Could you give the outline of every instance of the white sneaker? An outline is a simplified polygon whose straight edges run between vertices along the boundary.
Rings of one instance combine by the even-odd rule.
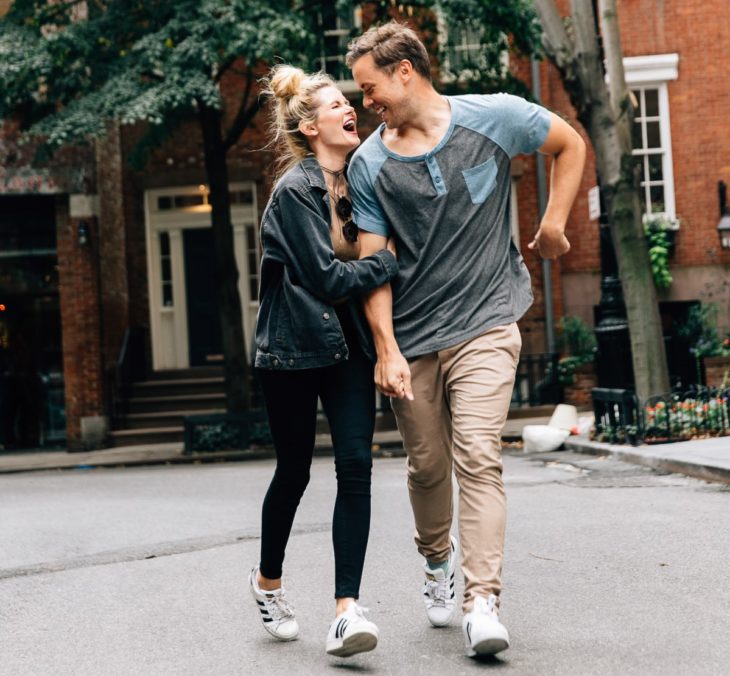
[[[364,615],[367,610],[353,601],[346,611],[337,617],[330,626],[327,637],[326,646],[326,652],[331,655],[345,657],[372,650],[376,647],[379,636],[378,628],[374,623],[366,619]]]
[[[423,589],[423,597],[427,615],[429,620],[434,627],[441,627],[447,625],[452,618],[455,608],[455,573],[457,545],[456,539],[451,535],[451,551],[448,563],[448,572],[444,573],[443,568],[432,569],[428,566],[428,562],[424,561],[423,566],[426,577]]]
[[[287,601],[283,587],[272,591],[261,590],[257,580],[259,569],[257,565],[252,570],[249,576],[249,584],[252,596],[256,602],[264,627],[269,634],[282,641],[289,641],[297,638],[299,627],[294,615],[294,609]]]
[[[495,654],[509,647],[509,637],[507,629],[500,621],[497,614],[496,605],[497,597],[492,594],[486,599],[480,596],[476,597],[471,611],[464,615],[462,624],[466,642],[467,656],[472,657]]]

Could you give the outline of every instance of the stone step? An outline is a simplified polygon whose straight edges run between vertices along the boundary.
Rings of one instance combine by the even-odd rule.
[[[128,400],[128,410],[129,414],[171,412],[185,410],[192,410],[209,411],[215,409],[225,408],[225,396],[223,392],[192,395],[184,395],[149,397],[133,397]]]
[[[224,372],[222,366],[203,366],[199,367],[193,367],[181,369],[168,369],[149,372],[147,380],[170,380],[208,378],[224,378]]]
[[[114,430],[110,432],[107,441],[108,447],[118,447],[177,442],[182,442],[184,437],[184,430],[182,425],[179,426],[161,427],[142,429],[136,429]]]
[[[216,393],[224,392],[225,379],[222,376],[218,377],[192,378],[160,379],[149,380],[132,383],[130,397],[153,397],[176,396]]]
[[[124,418],[124,429],[140,429],[160,427],[183,426],[185,417],[195,415],[205,415],[223,413],[225,412],[225,406],[217,409],[191,409],[168,411],[145,413],[131,413]]]

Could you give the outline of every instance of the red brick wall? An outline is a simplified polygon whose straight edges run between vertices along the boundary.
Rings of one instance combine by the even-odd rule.
[[[98,224],[98,251],[101,274],[101,312],[103,329],[102,336],[103,363],[105,371],[109,369],[118,357],[124,334],[129,322],[129,281],[127,265],[126,230],[124,226],[123,196],[123,177],[120,148],[119,129],[115,126],[110,125],[109,134],[97,142],[97,180],[100,209]]]
[[[59,273],[59,292],[68,444],[71,449],[80,445],[80,419],[85,416],[103,415],[103,389],[100,334],[98,256],[95,219],[87,219],[92,231],[91,245],[80,249],[76,232],[77,222],[68,222],[68,193],[94,194],[96,187],[95,165],[92,148],[86,146],[70,146],[57,150],[44,162],[36,162],[36,144],[20,143],[17,124],[7,119],[0,130],[0,193],[7,194],[58,194],[57,223],[57,250]]]
[[[78,242],[78,219],[68,219],[68,207],[64,203],[57,211],[57,240],[59,275],[59,289],[61,313],[68,448],[73,450],[80,447],[80,422],[82,417],[104,415],[104,400],[101,347],[99,288],[98,229],[95,218],[84,218],[89,227],[90,235],[89,242],[83,247]]]
[[[679,53],[678,80],[668,83],[676,208],[683,225],[677,236],[676,252],[670,262],[677,281],[662,297],[669,299],[698,299],[720,303],[720,325],[730,325],[730,294],[727,287],[730,253],[720,250],[716,227],[719,217],[716,185],[718,180],[730,181],[730,137],[727,133],[727,112],[730,108],[730,89],[727,85],[726,47],[730,39],[728,23],[718,19],[725,15],[726,5],[718,0],[691,4],[681,0],[620,0],[619,5],[622,43],[625,56]],[[572,250],[553,267],[556,284],[585,284],[586,276],[573,277],[570,273],[591,273],[600,270],[597,222],[588,218],[587,190],[596,184],[595,163],[587,136],[577,121],[556,69],[544,63],[541,68],[542,103],[571,122],[589,144],[589,154],[582,184],[567,227]],[[530,212],[535,201],[530,164],[520,185],[520,219],[523,239],[531,233]],[[540,277],[528,259],[528,264],[533,274],[536,302],[523,324],[527,325],[542,313]],[[515,70],[529,82],[528,63],[520,63]],[[562,314],[557,293],[556,318]],[[696,274],[681,269],[698,265]],[[569,3],[561,1],[559,5],[567,13]],[[575,313],[577,306],[564,309],[569,313]],[[595,296],[598,290],[591,288],[587,295]],[[702,49],[698,49],[698,36],[702,36]],[[584,319],[591,320],[584,308]]]
[[[670,264],[677,266],[711,265],[730,262],[730,253],[720,251],[716,227],[719,217],[716,185],[718,180],[730,181],[730,138],[727,121],[730,99],[727,70],[727,46],[730,41],[730,27],[725,20],[727,5],[719,0],[688,2],[684,0],[620,0],[618,4],[622,44],[625,57],[667,53],[679,53],[678,80],[668,83],[676,205],[677,214],[682,220],[682,228],[678,235],[676,252]],[[593,271],[599,267],[597,234],[594,222],[589,222],[587,216],[586,189],[595,183],[593,158],[589,157],[585,180],[569,225],[573,249],[563,260],[562,267],[565,272]],[[542,66],[544,102],[555,111],[563,113],[578,126],[555,69]]]

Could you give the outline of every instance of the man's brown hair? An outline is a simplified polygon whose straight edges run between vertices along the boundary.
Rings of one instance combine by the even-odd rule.
[[[377,68],[392,74],[402,60],[410,61],[415,71],[427,80],[431,81],[430,61],[425,47],[414,31],[405,25],[394,21],[380,26],[371,28],[349,44],[349,50],[346,56],[346,65],[351,68],[356,61],[367,54],[372,54],[373,60]]]

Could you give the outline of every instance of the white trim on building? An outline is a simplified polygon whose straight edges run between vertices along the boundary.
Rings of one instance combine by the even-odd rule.
[[[678,78],[679,54],[667,54],[627,57],[623,60],[627,84],[637,97],[640,104],[640,112],[635,121],[641,128],[641,148],[634,148],[634,154],[642,157],[644,166],[643,188],[645,213],[660,213],[671,218],[676,218],[676,210],[672,153],[669,96],[667,83]],[[653,181],[649,165],[656,156],[661,156],[661,178]],[[657,111],[647,111],[647,92],[655,92],[657,97]],[[656,204],[656,193],[659,188],[663,188],[663,210],[652,209],[652,204]],[[657,125],[659,132],[659,144],[654,143],[651,138],[650,128]],[[653,94],[648,95],[653,100]]]
[[[189,351],[183,233],[186,229],[211,227],[207,186],[201,185],[149,190],[145,192],[145,213],[149,303],[153,364],[153,370],[184,368],[189,366]],[[249,248],[251,241],[258,250],[256,187],[254,181],[230,184],[232,197],[231,216],[234,232],[234,246],[239,275],[239,292],[241,299],[246,345],[250,344],[259,302],[252,290],[258,280],[258,269],[249,270],[251,261],[257,266],[261,253],[257,250],[252,256]]]

